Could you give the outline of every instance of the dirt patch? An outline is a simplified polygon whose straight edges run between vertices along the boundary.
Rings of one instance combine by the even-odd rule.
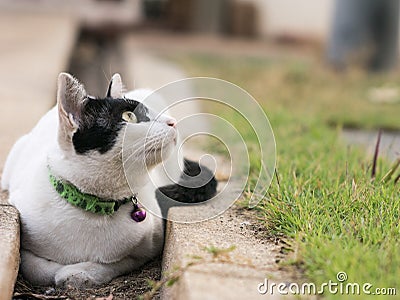
[[[13,300],[42,299],[102,299],[104,298],[108,300],[131,299],[136,299],[151,289],[149,281],[156,281],[160,280],[161,274],[161,258],[158,259],[147,264],[140,269],[127,275],[116,278],[109,283],[95,288],[88,288],[84,290],[80,290],[72,288],[37,287],[31,285],[20,276],[19,276],[15,287]],[[159,299],[159,295],[157,294],[154,299]]]

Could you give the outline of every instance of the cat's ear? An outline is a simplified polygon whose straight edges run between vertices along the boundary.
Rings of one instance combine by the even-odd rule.
[[[87,98],[87,94],[82,84],[76,79],[71,75],[67,73],[60,73],[58,77],[57,102],[58,106],[58,111],[60,124],[59,133],[59,141],[68,142],[72,140],[72,137],[78,128],[81,116],[81,112],[84,102]]]
[[[112,76],[112,78],[109,84],[107,92],[106,97],[117,98],[123,98],[124,87],[120,74],[116,73]]]

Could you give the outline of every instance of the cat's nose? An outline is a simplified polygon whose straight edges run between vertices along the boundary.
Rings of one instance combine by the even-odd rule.
[[[171,118],[166,121],[167,125],[172,127],[175,128],[176,128],[176,123],[177,123],[176,119],[172,118]]]

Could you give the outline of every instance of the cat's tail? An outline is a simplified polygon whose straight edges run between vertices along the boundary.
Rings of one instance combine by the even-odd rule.
[[[198,203],[206,201],[212,198],[216,194],[217,188],[217,181],[211,171],[206,167],[188,159],[184,159],[184,163],[185,169],[178,183],[161,187],[156,192],[156,197],[162,210],[166,212],[168,210],[166,198],[167,197],[176,201],[182,203]],[[171,206],[179,206],[178,202],[174,205],[168,205]]]

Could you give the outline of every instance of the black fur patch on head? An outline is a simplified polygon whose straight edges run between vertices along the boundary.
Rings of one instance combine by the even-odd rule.
[[[96,150],[100,153],[103,154],[110,150],[115,144],[119,132],[124,126],[125,122],[122,118],[122,114],[127,111],[135,113],[138,122],[145,122],[150,120],[148,116],[148,110],[144,105],[137,101],[128,99],[115,99],[108,97],[104,99],[100,99],[88,98],[83,107],[78,121],[79,127],[72,139],[75,150],[78,154],[84,154],[89,151]]]

